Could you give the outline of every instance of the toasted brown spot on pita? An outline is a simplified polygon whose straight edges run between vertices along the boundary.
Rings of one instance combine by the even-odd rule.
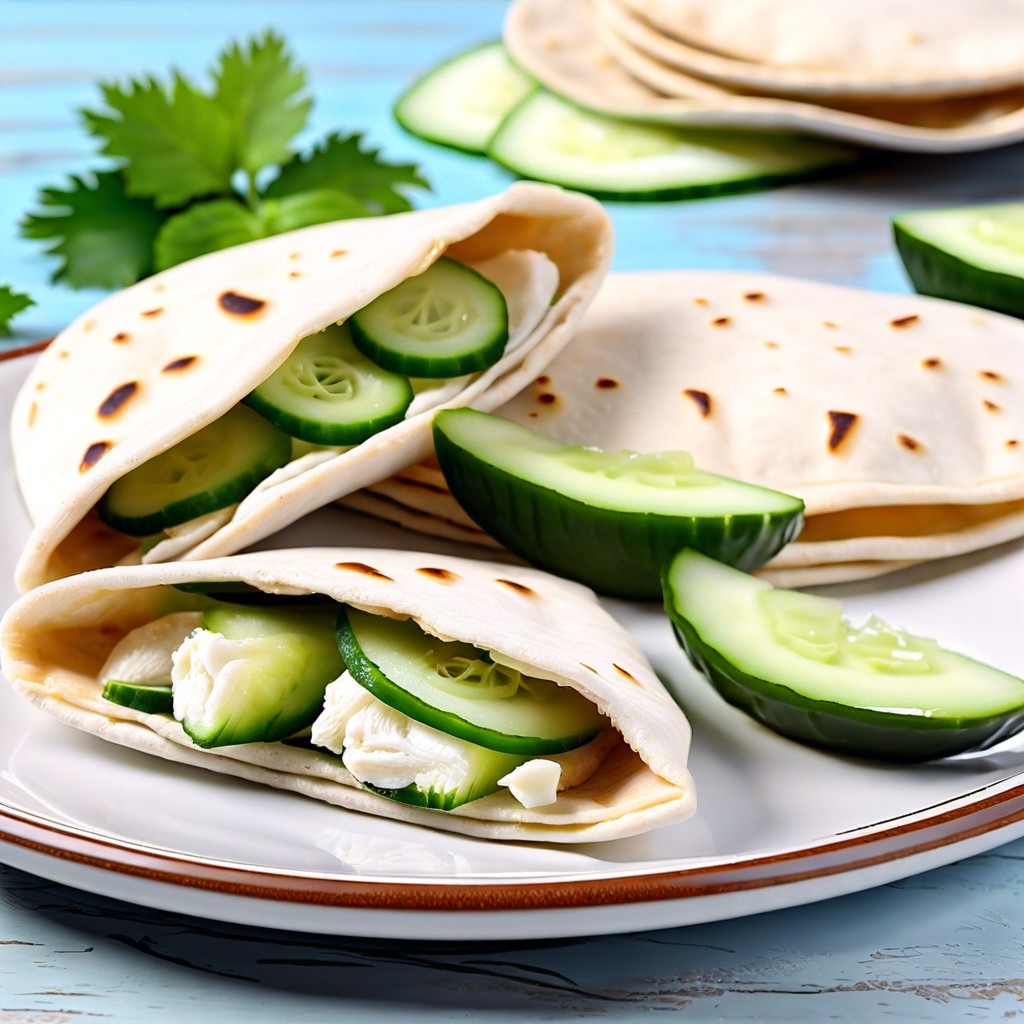
[[[539,417],[539,413],[535,411],[531,411],[527,414],[529,418],[537,418]]]
[[[939,368],[942,364],[941,358],[936,357],[930,357],[923,360],[921,365],[925,368],[932,369]]]
[[[541,375],[536,378],[535,381],[536,384],[542,386],[549,384],[551,378],[547,375]]]
[[[778,394],[786,394],[786,388],[781,386],[773,389],[773,393]]]
[[[767,347],[771,349],[775,349],[779,348],[779,344],[777,342],[769,340],[764,342],[765,347]]]
[[[153,293],[161,293],[165,291],[165,285],[162,283],[157,283],[153,285]]]
[[[231,291],[225,291],[218,297],[218,303],[224,311],[233,315],[244,316],[254,315],[264,308],[266,304],[264,300]]]
[[[152,309],[144,311],[140,314],[143,316],[149,318],[157,316],[164,312],[164,307],[157,307]]]
[[[130,340],[130,334],[121,330],[112,336],[112,341],[116,343],[124,343]]]
[[[629,672],[616,663],[613,663],[613,666],[618,673],[635,685],[640,686],[640,682]]]
[[[1002,375],[997,372],[989,370],[980,370],[979,375],[985,379],[995,381],[1003,381],[1004,379]]]
[[[596,675],[601,675],[596,669],[589,665],[583,662],[579,662],[580,666],[586,670]]]
[[[289,260],[295,260],[300,259],[301,253],[296,251],[289,254]]]
[[[393,579],[380,571],[362,562],[341,562],[335,564],[335,568],[359,573],[390,582],[394,582]]]
[[[1001,411],[1001,407],[997,404],[991,401],[986,399],[982,403],[987,410],[994,412]]]
[[[91,332],[95,327],[97,322],[94,318],[90,318],[84,322],[82,327],[83,333]]]
[[[719,327],[731,325],[731,317],[723,316],[713,319],[710,325]]]
[[[416,572],[436,580],[443,582],[450,582],[459,578],[459,576],[447,569],[435,567],[422,567],[416,569]]]
[[[698,297],[693,299],[694,304],[701,306],[707,306],[710,302],[705,298]]]
[[[70,356],[70,352],[67,350],[61,350],[57,352],[58,358],[62,359],[66,359]]]
[[[759,302],[767,298],[763,292],[748,292],[743,296],[746,301],[751,302]]]
[[[534,597],[538,596],[534,590],[527,586],[512,580],[504,578],[497,578],[495,582],[505,586],[518,593],[528,596]]]
[[[843,345],[833,347],[836,352],[847,354],[852,352],[853,350],[851,346]]]
[[[557,396],[549,392],[538,394],[537,401],[543,404],[551,404],[557,401]]]
[[[299,278],[304,276],[302,272],[292,270],[294,271],[290,271],[288,276],[291,278]]]
[[[1010,439],[1006,441],[1006,446],[1011,448],[1019,446],[1019,441],[1016,439]]]
[[[710,395],[706,392],[695,389],[684,389],[682,394],[691,399],[697,406],[703,418],[707,418],[711,412],[712,401]]]
[[[394,479],[400,483],[411,488],[418,488],[435,494],[448,495],[449,493],[448,489],[442,486],[428,482],[405,476],[398,475]]]
[[[331,252],[330,255],[331,258],[338,258],[347,255],[348,250],[344,249],[338,249]]]
[[[113,390],[98,408],[97,415],[103,418],[108,418],[116,414],[123,406],[138,390],[139,385],[136,381],[124,383]]]
[[[38,411],[38,404],[34,400],[30,405],[27,418],[27,425],[31,428],[34,424]]]
[[[920,319],[919,315],[914,314],[899,318],[894,319],[890,322],[890,326],[901,329],[909,327],[918,322]]]
[[[618,381],[614,379],[606,377],[601,377],[596,382],[596,387],[600,389],[613,389],[620,386]]]
[[[184,370],[198,360],[198,356],[192,355],[177,358],[169,362],[163,367],[161,372],[172,372]]]
[[[107,441],[100,441],[89,445],[84,454],[79,467],[79,471],[83,472],[91,468],[109,451],[112,446],[111,442]]]
[[[902,434],[898,434],[897,437],[898,442],[906,448],[913,451],[920,450],[923,446],[918,441],[908,435]]]
[[[830,451],[836,451],[849,435],[859,419],[857,414],[839,411],[829,410],[827,414],[830,422],[830,431],[828,441],[828,447]]]

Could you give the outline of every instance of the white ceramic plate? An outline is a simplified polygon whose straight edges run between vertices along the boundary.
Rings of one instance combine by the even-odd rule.
[[[0,688],[0,860],[48,878],[141,904],[235,922],[350,935],[415,938],[514,939],[630,931],[736,917],[863,889],[977,853],[1024,834],[1024,739],[989,752],[916,767],[894,767],[831,756],[779,738],[723,703],[687,663],[657,607],[608,602],[608,608],[634,632],[661,676],[682,702],[695,728],[691,767],[698,788],[699,812],[690,821],[628,840],[575,847],[490,843],[355,814],[246,782],[162,761],[112,745],[54,722],[5,687]],[[1024,543],[835,589],[856,619],[871,609],[914,631],[939,635],[948,646],[1024,675]],[[276,546],[333,543],[403,546],[455,552],[455,546],[329,508],[273,539]],[[18,500],[7,442],[0,450],[0,481],[9,497],[0,514],[0,601],[14,600],[11,573],[30,526]],[[0,408],[8,409],[31,359],[0,361]]]

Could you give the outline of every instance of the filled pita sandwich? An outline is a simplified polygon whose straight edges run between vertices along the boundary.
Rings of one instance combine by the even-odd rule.
[[[883,96],[847,91],[844,95],[813,96],[807,88],[779,96],[750,90],[752,84],[726,83],[720,74],[713,81],[666,59],[661,46],[655,54],[638,13],[646,17],[647,4],[617,4],[608,17],[602,17],[595,0],[563,0],[558,5],[542,0],[512,0],[504,23],[503,40],[514,61],[550,90],[583,107],[607,115],[680,126],[806,133],[889,149],[923,152],[956,152],[977,150],[1024,139],[1024,86],[998,84],[1015,76],[997,72],[988,91],[919,99],[894,90]],[[792,12],[809,10],[813,5],[796,2],[782,6]],[[759,80],[772,73],[768,66],[755,65]],[[729,11],[730,4],[706,4],[709,10]],[[867,47],[874,45],[873,24],[865,33]],[[777,5],[767,0],[765,21]],[[975,70],[986,64],[983,58],[974,62]],[[637,45],[641,33],[648,46]]]
[[[799,586],[871,577],[918,562],[969,552],[1024,536],[1024,323],[1008,316],[922,296],[881,293],[750,272],[668,271],[611,274],[573,342],[521,393],[497,413],[567,444],[644,452],[686,450],[699,468],[799,496],[806,503],[803,532],[760,571],[781,586]],[[436,462],[426,461],[347,499],[349,505],[433,534],[493,544],[452,500]]]
[[[293,791],[353,810],[492,839],[585,842],[618,838],[684,819],[694,812],[694,789],[686,767],[690,726],[630,636],[604,611],[588,589],[535,570],[407,551],[313,548],[259,552],[220,559],[104,569],[47,584],[18,600],[2,622],[2,668],[23,696],[63,722],[122,746]]]
[[[389,475],[428,453],[431,410],[456,404],[494,409],[531,380],[567,341],[605,272],[612,246],[609,219],[597,201],[552,187],[521,183],[496,196],[458,206],[320,225],[214,253],[166,270],[102,301],[59,334],[33,369],[14,406],[12,436],[18,481],[35,528],[18,566],[18,584],[23,590],[79,571],[126,562],[201,558],[233,553],[344,494]]]

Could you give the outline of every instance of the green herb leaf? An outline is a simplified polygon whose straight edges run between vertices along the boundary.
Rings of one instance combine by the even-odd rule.
[[[246,49],[235,43],[221,54],[214,75],[216,86],[214,98],[232,124],[235,163],[252,176],[265,166],[285,163],[291,156],[289,143],[305,126],[312,103],[312,99],[300,95],[307,85],[304,70],[295,64],[283,38],[270,30],[263,37],[250,40]]]
[[[378,149],[361,148],[362,137],[359,133],[343,136],[333,132],[306,157],[298,155],[282,168],[281,174],[264,190],[267,198],[277,198],[294,193],[327,190],[346,193],[364,202],[371,214],[401,212],[411,208],[410,202],[398,189],[401,185],[430,188],[414,164],[393,164],[380,159]]]
[[[20,312],[36,304],[27,294],[17,292],[5,284],[0,284],[0,336],[8,336],[11,332],[10,322]]]
[[[153,243],[164,216],[147,200],[128,196],[120,172],[104,172],[94,175],[92,182],[72,175],[69,189],[49,188],[41,190],[38,201],[43,209],[26,215],[20,226],[23,237],[52,241],[46,252],[63,258],[52,279],[74,288],[122,288],[151,273]]]
[[[319,190],[261,202],[252,211],[239,200],[219,199],[197,204],[167,220],[156,238],[156,269],[161,270],[206,253],[323,222],[370,215],[366,206],[348,195],[327,190]]]
[[[152,197],[158,207],[175,207],[197,197],[228,193],[234,169],[232,126],[228,116],[215,100],[199,91],[176,72],[170,94],[153,78],[131,83],[126,89],[112,83],[100,86],[105,103],[116,116],[103,112],[84,110],[82,115],[89,131],[104,141],[102,153],[125,160],[123,168],[129,195]]]

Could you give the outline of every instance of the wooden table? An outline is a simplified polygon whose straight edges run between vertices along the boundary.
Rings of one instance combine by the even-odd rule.
[[[736,921],[627,936],[502,945],[406,944],[263,931],[139,909],[0,867],[0,1021],[183,1019],[187,1013],[205,1020],[403,1021],[464,1020],[475,1014],[494,1021],[597,1017],[618,1021],[674,1010],[692,1020],[860,1021],[893,1018],[934,1021],[1012,1020],[1024,1013],[1024,840],[982,856],[865,893]],[[50,335],[99,296],[48,286],[49,263],[15,233],[38,188],[95,164],[92,145],[77,123],[75,109],[98,102],[95,81],[178,67],[199,74],[226,40],[271,25],[281,29],[311,73],[317,101],[309,139],[333,128],[361,129],[392,158],[419,161],[435,189],[420,205],[454,202],[498,191],[510,179],[487,162],[428,146],[404,135],[390,119],[390,103],[413,74],[463,46],[499,35],[503,6],[500,0],[299,0],[275,5],[234,0],[179,0],[161,5],[123,0],[4,0],[0,14],[0,280],[31,292],[40,305],[19,320],[18,343]],[[686,203],[610,205],[618,235],[616,269],[683,267],[755,268],[895,291],[908,289],[889,238],[888,216],[908,207],[1021,198],[1024,146],[948,158],[882,155],[842,178],[751,195]]]

